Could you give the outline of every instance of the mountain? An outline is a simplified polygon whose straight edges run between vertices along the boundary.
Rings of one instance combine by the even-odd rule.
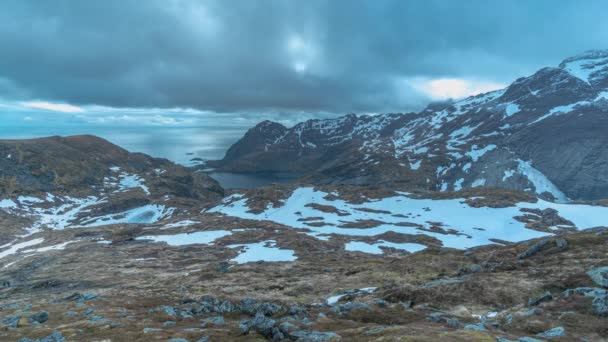
[[[454,191],[481,186],[494,186],[533,192],[546,198],[558,200],[595,200],[608,197],[608,74],[608,51],[591,51],[565,60],[557,67],[543,68],[530,76],[517,79],[507,88],[467,98],[460,101],[435,104],[418,113],[374,115],[370,116],[350,114],[336,119],[306,121],[289,128],[270,121],[264,121],[248,131],[245,136],[231,147],[222,160],[209,164],[223,171],[238,172],[299,172],[305,174],[304,180],[318,184],[388,185],[406,190],[421,189],[440,191]]]

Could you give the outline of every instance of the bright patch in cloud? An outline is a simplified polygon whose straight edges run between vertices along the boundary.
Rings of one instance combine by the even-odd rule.
[[[462,98],[504,88],[506,85],[490,82],[469,80],[453,78],[443,78],[441,79],[416,79],[406,81],[410,86],[434,99],[441,100],[450,98],[455,99]]]
[[[25,102],[21,103],[22,106],[30,108],[41,109],[51,111],[61,112],[68,113],[79,113],[85,110],[80,107],[75,106],[68,104],[53,103],[40,101],[32,101],[30,102]]]

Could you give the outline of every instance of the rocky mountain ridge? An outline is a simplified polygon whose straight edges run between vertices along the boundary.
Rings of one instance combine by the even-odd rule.
[[[359,116],[351,114],[335,119],[306,121],[289,128],[270,121],[261,122],[229,149],[224,159],[208,164],[222,171],[241,172],[304,172],[306,181],[321,184],[389,185],[404,189],[424,189],[436,191],[453,191],[480,186],[495,186],[528,191],[556,200],[578,199],[593,200],[608,197],[608,98],[608,51],[592,51],[565,60],[557,67],[544,68],[530,76],[517,79],[507,88],[475,96],[453,103],[435,104],[418,113]]]

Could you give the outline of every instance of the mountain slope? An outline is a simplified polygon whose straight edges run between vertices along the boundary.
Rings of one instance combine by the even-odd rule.
[[[518,79],[505,89],[470,97],[459,102],[434,105],[418,113],[365,116],[349,115],[331,120],[310,120],[288,128],[266,120],[253,128],[229,150],[224,159],[211,164],[220,170],[238,172],[304,172],[308,181],[321,184],[334,183],[346,184],[389,185],[405,189],[419,188],[431,190],[452,191],[480,186],[497,186],[534,192],[547,198],[560,200],[575,199],[593,200],[608,197],[608,110],[608,51],[592,51],[564,60],[559,67],[543,68],[531,76]]]

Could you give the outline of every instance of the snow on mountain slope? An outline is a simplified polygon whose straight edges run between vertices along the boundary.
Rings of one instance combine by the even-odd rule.
[[[359,116],[351,114],[335,119],[306,121],[289,128],[266,121],[252,129],[231,148],[224,159],[215,163],[220,170],[244,172],[301,172],[311,183],[390,185],[406,190],[416,188],[443,191],[471,188],[485,179],[484,185],[531,191],[550,199],[608,199],[608,141],[605,133],[608,129],[608,51],[592,51],[566,60],[558,67],[543,68],[531,76],[519,78],[506,88],[457,101],[433,104],[418,113]],[[525,172],[517,166],[524,159],[535,172]],[[516,176],[504,178],[504,171],[517,170]],[[564,165],[562,157],[571,155],[570,165]],[[549,181],[539,183],[539,178]]]

